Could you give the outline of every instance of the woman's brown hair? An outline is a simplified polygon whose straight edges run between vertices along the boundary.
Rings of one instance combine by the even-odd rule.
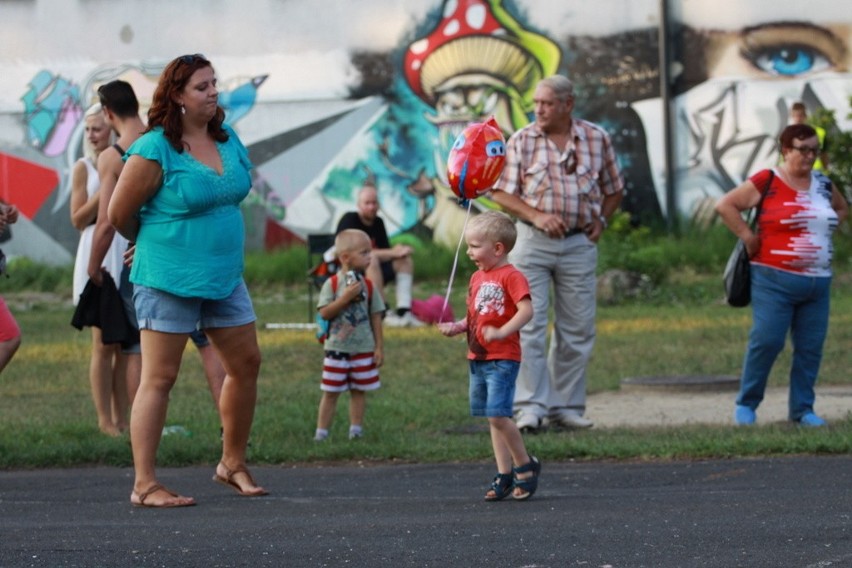
[[[164,135],[178,152],[182,153],[185,148],[181,139],[183,134],[182,111],[176,100],[177,95],[183,90],[191,77],[197,70],[207,67],[212,67],[212,63],[200,54],[180,56],[173,60],[166,66],[161,75],[153,96],[153,100],[148,112],[148,126],[146,131],[150,131],[156,127],[162,127]],[[217,105],[216,115],[208,122],[207,131],[216,142],[223,142],[228,140],[228,135],[223,128],[225,114],[223,109]]]
[[[793,147],[793,140],[805,140],[817,136],[816,130],[812,127],[806,124],[794,124],[786,126],[779,138],[779,142],[782,149]]]

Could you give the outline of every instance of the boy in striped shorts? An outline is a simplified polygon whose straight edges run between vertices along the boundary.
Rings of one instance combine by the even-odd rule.
[[[365,392],[380,388],[378,368],[383,362],[382,316],[386,308],[381,292],[373,292],[363,273],[371,262],[372,247],[370,239],[364,231],[349,228],[336,235],[335,246],[341,268],[336,276],[325,281],[319,295],[317,306],[320,316],[329,322],[329,329],[325,344],[321,388],[322,392],[314,441],[322,441],[327,438],[340,393],[348,390],[350,394],[350,420],[349,439],[360,438],[363,434],[362,425],[366,405]]]

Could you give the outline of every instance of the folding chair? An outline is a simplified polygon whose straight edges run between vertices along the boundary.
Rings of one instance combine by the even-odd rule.
[[[326,261],[323,256],[334,244],[335,234],[308,234],[307,239],[307,255],[308,313],[308,322],[315,322],[316,308],[313,298],[313,293],[315,289],[319,291],[326,279],[337,271],[337,264],[333,261]]]

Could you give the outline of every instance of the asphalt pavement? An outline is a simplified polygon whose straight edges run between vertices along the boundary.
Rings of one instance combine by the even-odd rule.
[[[133,471],[125,468],[95,468],[0,472],[0,567],[178,566],[183,567],[281,566],[292,567],[576,567],[603,568],[650,567],[852,567],[852,456],[836,456],[659,463],[602,463],[544,462],[539,490],[530,501],[486,503],[481,498],[494,470],[487,464],[402,465],[313,467],[254,467],[253,474],[272,494],[259,498],[245,498],[212,481],[212,466],[160,470],[160,479],[165,485],[197,499],[196,507],[161,510],[135,508],[128,503]]]

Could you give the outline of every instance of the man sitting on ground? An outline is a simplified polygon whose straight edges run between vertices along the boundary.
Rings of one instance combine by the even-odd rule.
[[[358,229],[367,233],[371,240],[373,249],[371,263],[365,274],[383,294],[385,284],[396,281],[396,310],[385,317],[385,324],[395,327],[414,327],[424,325],[411,313],[413,278],[413,270],[412,247],[401,244],[391,246],[382,218],[378,216],[379,206],[377,188],[368,182],[360,189],[357,200],[357,211],[345,213],[338,223],[336,233],[346,229]]]

